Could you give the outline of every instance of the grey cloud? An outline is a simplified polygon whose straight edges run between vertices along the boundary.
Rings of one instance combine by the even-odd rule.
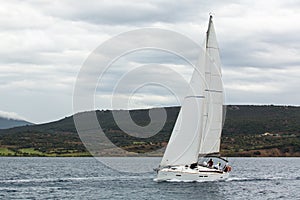
[[[67,18],[73,20],[80,20],[98,24],[135,24],[133,25],[151,23],[161,21],[168,22],[172,22],[185,19],[189,17],[188,12],[182,12],[182,11],[186,10],[190,10],[193,6],[188,6],[188,3],[180,4],[181,8],[181,12],[180,13],[178,6],[169,2],[165,3],[163,1],[151,2],[125,1],[117,1],[113,3],[110,1],[91,1],[87,3],[85,2],[76,2],[72,1],[72,6],[66,6],[71,2],[64,2],[65,5],[61,6],[66,9],[59,12],[57,12],[56,7],[49,8],[48,11],[51,15],[55,15],[63,18]]]
[[[73,1],[60,1],[53,4],[41,6],[45,12],[49,14],[49,15],[71,20],[78,20],[98,24],[121,25],[119,24],[128,25],[143,25],[157,22],[174,23],[192,21],[197,21],[206,19],[209,12],[227,3],[236,2],[232,0],[226,2],[219,0],[212,4],[206,1],[189,0],[173,1],[155,0],[157,1],[123,1],[119,0],[115,1],[102,0],[100,1],[91,1],[87,2]]]
[[[276,43],[274,38],[271,37],[267,40],[261,39],[260,41],[258,38],[239,40],[231,42],[226,43],[226,42],[220,45],[223,64],[226,67],[237,67],[241,66],[261,68],[269,68],[271,67],[280,68],[293,65],[297,66],[300,62],[300,59],[296,55],[300,53],[299,48],[295,47],[290,48],[289,44],[295,46],[300,44],[286,42],[282,44],[283,42]],[[265,34],[263,37],[266,38]],[[274,40],[274,42],[271,41]]]
[[[300,67],[288,67],[284,69],[268,68],[246,68],[240,67],[236,69],[226,70],[225,68],[223,77],[227,96],[227,103],[236,104],[250,104],[287,104],[298,105],[300,97],[299,95],[296,95],[295,91],[299,91],[299,77]]]

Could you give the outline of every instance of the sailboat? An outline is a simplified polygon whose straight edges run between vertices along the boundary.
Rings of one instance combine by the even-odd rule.
[[[206,33],[205,48],[205,55],[201,60],[198,69],[194,69],[190,83],[191,89],[185,97],[162,160],[159,166],[156,170],[157,174],[155,181],[208,181],[223,180],[229,177],[230,167],[227,160],[219,156],[220,154],[220,141],[223,122],[223,90],[221,76],[221,64],[218,45],[212,18],[210,14],[208,29]]]

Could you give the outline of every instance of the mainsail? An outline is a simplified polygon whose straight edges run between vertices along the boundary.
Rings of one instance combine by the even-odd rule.
[[[202,136],[202,140],[200,144],[199,155],[218,154],[220,150],[220,140],[222,129],[223,107],[223,89],[221,77],[221,64],[218,45],[217,41],[214,27],[212,19],[212,15],[210,17],[208,29],[206,35],[205,48],[206,52],[205,73],[206,86],[205,93],[205,103],[204,110],[205,110],[203,119],[204,127]]]
[[[183,165],[194,163],[198,161],[199,154],[209,154],[219,152],[220,144],[220,138],[222,126],[222,119],[223,91],[221,79],[221,75],[219,51],[211,16],[210,15],[209,26],[206,37],[206,54],[200,60],[201,63],[194,69],[190,83],[190,90],[184,100],[177,119],[168,144],[160,165],[162,167],[166,166]]]

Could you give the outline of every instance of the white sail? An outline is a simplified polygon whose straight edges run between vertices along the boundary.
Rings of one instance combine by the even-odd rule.
[[[203,119],[204,121],[204,128],[202,136],[202,140],[200,144],[199,153],[201,155],[212,154],[219,153],[220,149],[220,140],[222,128],[223,106],[223,89],[221,77],[221,64],[218,45],[217,41],[214,27],[212,19],[212,15],[210,17],[208,29],[206,36],[205,48],[206,50],[205,75],[206,82],[205,99],[205,110]]]
[[[184,100],[177,119],[168,144],[160,165],[165,166],[183,165],[195,163],[198,161],[198,155],[203,129],[203,116],[204,94],[204,81],[205,77],[203,77],[204,71],[203,65],[200,65],[201,69],[194,70],[191,80],[190,85],[190,90]]]
[[[202,56],[201,62],[197,69],[194,70],[190,83],[191,89],[185,99],[181,108],[167,147],[160,165],[164,166],[185,165],[197,162],[199,154],[205,154],[218,153],[220,148],[220,139],[222,127],[223,91],[221,77],[221,66],[218,46],[211,16],[209,22],[209,27],[207,32],[205,49],[207,54]],[[201,74],[205,74],[205,77],[201,77]]]

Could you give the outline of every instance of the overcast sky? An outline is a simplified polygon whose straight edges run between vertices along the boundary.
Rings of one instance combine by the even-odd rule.
[[[219,0],[214,1],[184,0],[180,1],[164,0],[143,1],[133,0],[92,0],[86,1],[62,0],[48,0],[38,1],[34,0],[10,1],[0,0],[0,115],[15,118],[24,118],[32,122],[39,123],[55,120],[72,114],[72,96],[75,80],[82,65],[90,53],[103,42],[120,33],[138,28],[155,27],[176,31],[189,37],[199,44],[203,42],[207,26],[209,12],[214,12],[214,22],[220,49],[223,68],[223,80],[226,92],[225,104],[269,104],[300,105],[300,27],[299,23],[300,15],[300,1],[294,0],[270,0],[266,1],[252,0],[231,0],[227,1]],[[167,91],[154,87],[140,89],[138,96],[130,103],[134,107],[177,105],[178,101]],[[163,62],[174,67],[188,78],[191,70],[179,61],[164,56]],[[156,53],[146,52],[143,56],[133,55],[129,66],[137,63],[142,64]],[[100,109],[109,108],[104,93],[98,93],[96,99],[96,107]],[[112,77],[120,72],[117,67],[109,72]],[[112,87],[108,84],[106,88],[98,89],[104,91]]]

